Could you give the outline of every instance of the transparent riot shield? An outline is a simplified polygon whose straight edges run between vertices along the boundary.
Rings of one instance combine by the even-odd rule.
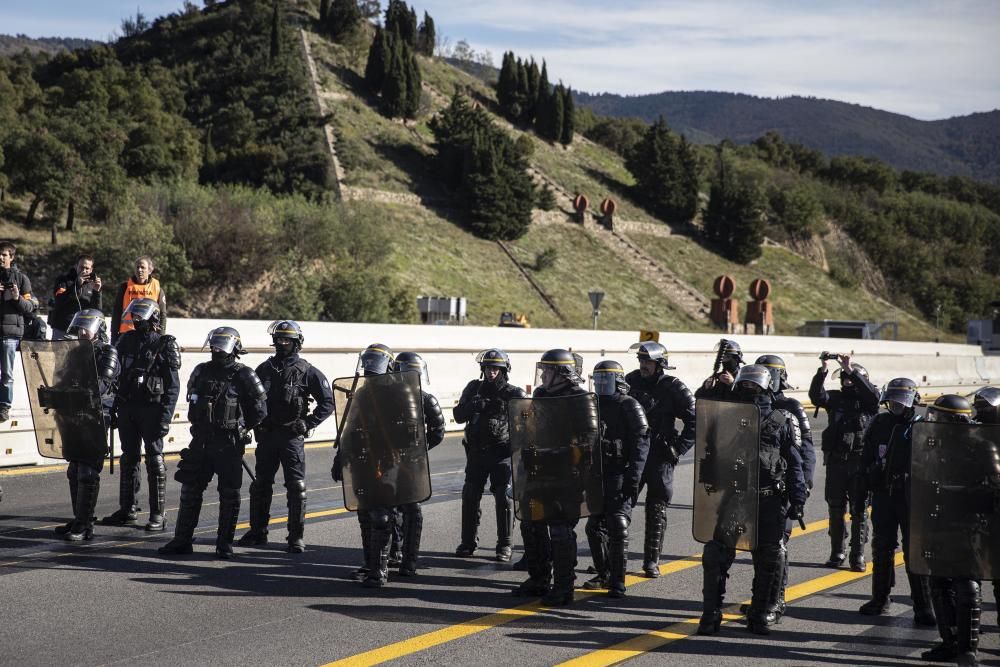
[[[758,407],[752,404],[699,399],[696,404],[696,428],[693,536],[698,542],[707,543],[715,539],[730,548],[749,551],[755,548],[758,522],[759,428],[760,420]]]
[[[419,374],[410,372],[369,376],[341,378],[334,381],[336,415],[344,416],[342,433],[337,434],[343,470],[343,490],[345,505],[351,511],[421,502],[431,497],[430,469]]]
[[[508,418],[512,453],[514,514],[523,521],[574,521],[580,518],[603,512],[603,490],[600,445],[600,421],[597,395],[590,393],[561,397],[511,399],[508,403]]]
[[[1000,579],[1000,425],[946,423],[921,421],[914,425],[912,433],[910,535],[907,562],[911,572],[923,575],[989,580]]]
[[[21,357],[28,393],[38,452],[42,457],[72,460],[101,460],[107,455],[107,438],[92,342],[84,340],[21,340]]]

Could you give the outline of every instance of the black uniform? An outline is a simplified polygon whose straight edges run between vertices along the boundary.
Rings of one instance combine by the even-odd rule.
[[[250,484],[250,531],[239,543],[265,544],[267,538],[273,485],[279,464],[283,470],[288,506],[288,543],[302,549],[306,500],[304,436],[328,418],[334,411],[334,399],[330,384],[324,374],[296,353],[285,356],[273,356],[258,366],[256,372],[267,394],[267,416],[255,431],[257,445],[255,470],[257,479]],[[310,413],[310,402],[317,403]]]
[[[864,375],[857,373],[850,375],[855,385],[837,390],[828,391],[823,387],[828,372],[820,367],[812,380],[809,392],[810,399],[816,407],[827,409],[829,424],[822,434],[822,451],[826,469],[825,498],[828,505],[831,547],[830,565],[837,565],[843,562],[846,549],[847,535],[844,514],[849,510],[851,518],[850,545],[850,561],[854,569],[863,568],[864,548],[868,540],[868,525],[866,515],[869,499],[864,480],[864,468],[861,460],[863,434],[868,424],[879,411],[879,393]]]
[[[191,424],[192,442],[183,450],[175,479],[181,483],[180,509],[173,540],[160,549],[161,553],[190,553],[193,534],[198,522],[204,491],[217,474],[220,503],[216,553],[225,559],[232,555],[232,543],[239,513],[243,470],[242,463],[249,431],[261,423],[267,414],[266,394],[260,380],[252,369],[237,362],[232,356],[228,361],[211,361],[200,364],[194,369],[188,383],[189,420]]]
[[[104,456],[88,459],[68,458],[67,476],[69,483],[74,520],[56,529],[57,533],[65,536],[68,541],[91,540],[95,509],[99,493],[101,472],[104,466]],[[116,384],[120,371],[119,357],[115,347],[105,342],[93,341],[93,357],[96,364],[101,395],[103,419],[106,426],[110,423],[115,394]],[[82,361],[89,363],[89,359]]]
[[[872,549],[873,572],[871,601],[862,607],[862,613],[873,615],[884,613],[890,601],[889,596],[895,581],[895,568],[894,555],[899,543],[898,536],[901,532],[904,559],[909,545],[910,483],[910,470],[912,425],[921,418],[910,409],[902,416],[896,416],[888,412],[882,412],[872,419],[864,435],[861,465],[866,472],[867,490],[872,493],[872,519],[874,530]],[[910,573],[907,564],[907,573],[911,590],[915,619],[920,625],[934,625],[931,603],[928,577]]]
[[[644,410],[638,401],[622,392],[611,395],[599,395],[599,408],[602,426],[601,439],[603,481],[604,485],[604,513],[590,516],[585,527],[598,581],[607,584],[612,596],[624,597],[628,552],[628,529],[649,453],[649,428]]]
[[[120,488],[119,511],[104,520],[112,524],[134,524],[137,511],[136,498],[140,488],[139,468],[141,452],[144,448],[149,487],[150,519],[146,530],[164,530],[166,470],[163,457],[163,438],[168,432],[179,394],[178,370],[181,364],[180,351],[175,338],[154,332],[129,331],[118,338],[116,345],[121,364],[121,374],[116,405],[118,427],[122,452],[120,460]]]
[[[501,372],[496,383],[473,379],[464,389],[453,413],[456,422],[466,424],[464,442],[467,458],[462,496],[461,550],[471,554],[478,545],[478,529],[481,515],[480,504],[486,483],[490,481],[490,489],[495,501],[498,540],[495,553],[509,559],[512,542],[513,518],[513,501],[509,494],[512,479],[510,437],[507,416],[507,400],[527,397],[522,389],[506,382],[506,372]]]
[[[364,578],[367,586],[381,586],[387,581],[389,556],[392,534],[397,515],[401,516],[401,527],[402,555],[399,574],[403,576],[411,576],[416,573],[423,519],[419,503],[412,503],[396,507],[376,507],[358,512],[358,520],[361,528],[363,552],[365,565],[354,574],[356,578]],[[445,434],[445,420],[436,397],[421,390],[422,403],[425,422],[427,446],[431,449],[442,442]]]
[[[648,577],[659,576],[658,564],[667,524],[667,508],[672,498],[674,469],[680,458],[694,446],[695,430],[695,400],[687,386],[679,379],[659,371],[652,378],[644,379],[638,369],[627,374],[625,380],[630,386],[629,395],[640,403],[645,412],[649,427],[649,454],[643,471],[642,484],[648,488],[645,504],[646,519],[643,568]],[[682,430],[678,433],[675,422],[679,419],[682,423]]]

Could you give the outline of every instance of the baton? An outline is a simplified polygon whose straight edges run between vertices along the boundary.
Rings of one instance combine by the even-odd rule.
[[[253,473],[248,465],[245,460],[241,456],[241,462],[244,468],[251,479],[254,483],[256,479]]]
[[[348,412],[351,405],[360,375],[356,373],[353,379],[351,388],[349,391],[335,385],[334,388],[338,390],[343,391],[348,394],[346,404],[344,410],[344,414],[340,416],[340,422],[338,426],[334,448],[338,448]]]
[[[800,527],[804,532],[806,529],[806,525],[803,517],[799,517],[798,522],[798,523]]]
[[[115,457],[114,452],[115,434],[114,436],[115,429],[111,428],[109,433],[110,439],[110,474],[114,476],[114,463]]]

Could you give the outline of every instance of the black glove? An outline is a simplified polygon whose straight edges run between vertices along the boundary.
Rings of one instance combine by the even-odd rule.
[[[638,503],[639,487],[635,485],[630,484],[622,487],[622,497],[629,500],[632,507],[633,507]]]
[[[293,433],[299,436],[305,436],[308,434],[309,430],[307,423],[302,419],[294,421],[291,425],[291,429]]]
[[[488,403],[486,399],[480,396],[474,397],[471,402],[471,405],[474,412],[479,413],[483,412],[486,408]]]
[[[340,452],[338,451],[335,455],[331,470],[331,475],[333,480],[339,482],[343,482],[343,473]]]
[[[797,520],[801,520],[804,515],[804,506],[797,504],[791,504],[788,509],[786,515],[787,519]]]
[[[168,435],[170,428],[170,423],[162,423],[159,430],[158,434],[158,438],[162,438]]]

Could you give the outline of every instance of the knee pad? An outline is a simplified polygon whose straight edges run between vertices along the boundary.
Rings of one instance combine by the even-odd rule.
[[[703,566],[707,569],[712,569],[720,567],[728,560],[725,546],[719,542],[713,540],[705,544],[703,552]]]
[[[552,541],[571,541],[573,538],[572,530],[567,524],[553,524],[549,526],[549,531]]]
[[[405,520],[422,519],[422,510],[418,502],[402,506],[400,513]]]
[[[166,468],[163,455],[150,455],[152,456],[147,456],[145,462],[147,471],[153,475],[162,476],[166,474]]]
[[[387,509],[381,509],[377,510],[369,510],[369,520],[373,529],[378,530],[387,530],[390,528],[391,518],[391,512]]]
[[[461,497],[464,502],[468,502],[475,503],[482,499],[482,491],[478,490],[466,482],[463,486]]]
[[[288,493],[292,494],[305,495],[306,491],[306,485],[305,480],[293,480],[288,484],[287,489]]]
[[[626,539],[628,536],[628,530],[630,522],[628,518],[624,514],[614,513],[608,519],[609,532],[614,536],[621,539]]]
[[[100,480],[100,472],[92,466],[87,464],[82,464],[77,467],[77,477],[80,482],[89,483]]]
[[[219,487],[218,491],[220,499],[220,503],[239,503],[240,499],[240,490],[226,487]]]

